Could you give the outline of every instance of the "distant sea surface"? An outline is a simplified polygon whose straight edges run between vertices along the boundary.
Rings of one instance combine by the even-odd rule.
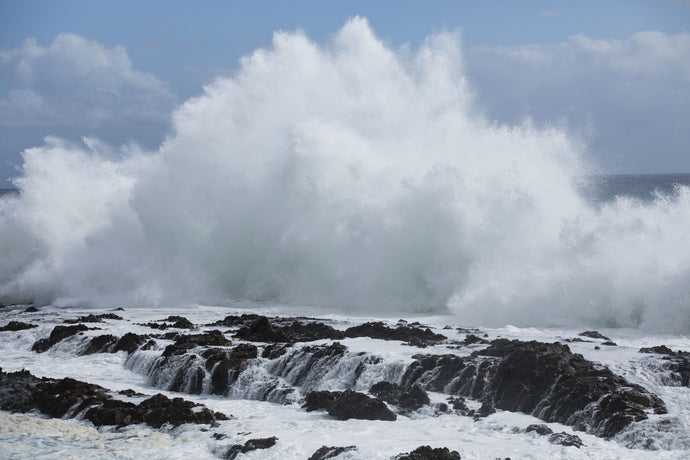
[[[690,186],[690,173],[674,174],[634,174],[612,175],[595,175],[586,177],[580,187],[581,194],[589,201],[595,203],[603,203],[612,201],[618,196],[628,196],[637,198],[644,201],[652,201],[657,193],[664,195],[672,194],[677,186]],[[1,188],[0,196],[19,196],[19,190],[12,188]]]

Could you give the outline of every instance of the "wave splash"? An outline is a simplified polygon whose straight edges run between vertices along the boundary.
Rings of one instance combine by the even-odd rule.
[[[498,126],[479,113],[463,75],[458,39],[449,33],[429,38],[419,50],[390,50],[374,35],[365,19],[355,17],[323,47],[299,33],[276,33],[271,49],[261,49],[242,59],[234,77],[218,80],[174,112],[174,131],[157,152],[141,152],[130,146],[117,155],[88,138],[84,147],[49,138],[44,146],[25,150],[20,198],[0,199],[0,301],[106,305],[217,303],[239,298],[380,312],[451,311],[464,323],[535,325],[584,324],[690,330],[690,251],[686,240],[690,221],[690,189],[679,187],[673,196],[659,196],[652,204],[621,198],[597,209],[578,194],[575,179],[587,171],[580,143],[556,127]]]

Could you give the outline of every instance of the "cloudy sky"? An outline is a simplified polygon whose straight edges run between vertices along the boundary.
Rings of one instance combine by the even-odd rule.
[[[460,31],[467,76],[475,93],[476,107],[497,123],[519,123],[528,118],[538,125],[553,124],[564,127],[587,142],[587,152],[607,173],[690,172],[690,0],[505,1],[501,0],[416,2],[408,1],[176,1],[0,0],[0,187],[11,186],[7,179],[20,174],[22,150],[42,143],[46,135],[75,140],[91,135],[117,147],[131,142],[154,149],[170,130],[170,113],[184,100],[201,92],[202,85],[236,70],[238,59],[258,48],[270,45],[273,31],[302,29],[314,42],[324,42],[354,15],[366,16],[377,35],[393,48],[419,46],[428,35],[443,31]]]

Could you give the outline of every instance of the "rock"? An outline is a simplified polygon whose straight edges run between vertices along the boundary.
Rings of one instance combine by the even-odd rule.
[[[409,343],[416,346],[424,347],[447,339],[445,335],[433,333],[429,328],[425,329],[403,325],[393,328],[388,327],[381,322],[369,322],[357,326],[351,327],[345,330],[345,336],[350,338],[359,337],[368,337],[376,339],[389,340],[397,340]]]
[[[119,339],[113,348],[113,352],[126,351],[129,355],[135,351],[143,344],[148,340],[146,336],[139,335],[132,333],[127,333]]]
[[[40,311],[35,307],[33,306],[30,306],[23,311],[26,313],[31,313]]]
[[[262,353],[262,358],[275,359],[285,354],[289,346],[286,344],[272,344],[265,347]]]
[[[525,431],[528,432],[535,432],[540,435],[549,435],[553,434],[553,432],[547,425],[543,424],[532,424],[527,427]]]
[[[224,458],[230,460],[234,459],[241,453],[246,453],[254,450],[261,449],[267,449],[275,445],[278,439],[274,437],[267,438],[251,439],[244,443],[244,445],[235,445],[231,446],[225,454]]]
[[[272,326],[268,318],[264,316],[261,316],[256,319],[248,326],[243,327],[233,336],[249,341],[274,343],[277,342],[290,342],[291,340],[288,335],[277,329]]]
[[[170,399],[162,395],[156,395],[137,405],[129,402],[113,399],[104,387],[69,378],[58,379],[38,378],[25,371],[5,374],[0,368],[0,409],[12,412],[20,412],[24,413],[37,410],[46,415],[57,418],[72,418],[82,415],[97,426],[108,425],[122,425],[146,423],[157,429],[167,422],[175,426],[185,423],[195,423],[216,424],[216,420],[228,420],[224,414],[212,412],[205,406],[178,398]]]
[[[109,352],[113,349],[116,344],[118,339],[112,335],[108,334],[94,337],[90,342],[88,346],[81,352],[81,355],[88,355],[96,353],[102,353]]]
[[[483,402],[481,406],[473,415],[475,420],[477,420],[480,418],[484,418],[496,412],[496,411],[495,407],[491,404],[485,401],[486,402]]]
[[[666,413],[665,405],[657,396],[613,373],[607,368],[587,361],[579,354],[573,354],[567,346],[559,343],[522,342],[517,340],[496,339],[486,349],[475,352],[467,359],[452,355],[414,355],[415,361],[409,365],[402,377],[402,386],[409,386],[416,383],[426,390],[470,397],[491,404],[498,409],[535,415],[548,422],[557,422],[573,426],[580,425],[589,433],[608,438],[619,432],[631,422],[647,419],[647,412]]]
[[[212,330],[199,334],[181,335],[174,344],[167,346],[163,354],[166,357],[175,354],[184,354],[187,350],[201,346],[222,346],[231,345],[232,342],[226,338],[219,330]]]
[[[32,351],[35,351],[41,353],[46,351],[59,342],[70,336],[89,329],[88,327],[82,324],[70,326],[56,326],[52,331],[48,338],[37,340],[32,347]]]
[[[164,330],[169,328],[188,329],[194,329],[195,325],[187,319],[181,316],[176,316],[172,315],[158,322],[151,322],[142,325],[155,329]]]
[[[325,339],[336,340],[340,340],[345,338],[345,334],[341,331],[335,329],[325,324],[316,322],[305,323],[295,320],[290,324],[279,328],[279,331],[286,335],[292,342],[306,342]]]
[[[384,403],[378,399],[372,398],[362,393],[347,390],[345,391],[314,391],[309,393],[306,398],[304,407],[309,411],[324,409],[332,416],[339,420],[357,419],[393,421],[397,419],[396,415],[388,409]]]
[[[591,338],[602,339],[606,341],[610,341],[611,339],[603,335],[597,331],[585,331],[577,335]]]
[[[35,328],[39,327],[33,324],[25,323],[17,321],[11,321],[3,327],[0,327],[0,331],[17,331]]]
[[[428,395],[419,385],[415,385],[410,388],[405,388],[397,384],[383,381],[372,386],[369,391],[373,395],[382,400],[390,404],[397,406],[404,413],[414,411],[430,403]]]
[[[462,344],[466,346],[479,343],[480,344],[487,344],[490,342],[489,341],[483,338],[477,336],[473,334],[470,334],[466,336],[466,337],[462,342]]]
[[[660,345],[660,346],[649,347],[645,348],[644,347],[639,349],[639,353],[653,353],[667,355],[672,356],[676,356],[676,353],[671,350],[671,349],[664,345]]]
[[[86,316],[82,316],[76,319],[68,319],[63,322],[69,324],[73,324],[85,322],[90,323],[103,322],[103,319],[122,320],[124,319],[116,314],[110,313],[100,314],[96,315],[90,314]]]
[[[564,432],[559,432],[561,433],[552,434],[549,439],[549,442],[553,444],[559,444],[565,446],[573,446],[579,448],[584,445],[582,441],[579,437],[575,435],[571,435]]]
[[[232,349],[230,352],[216,348],[206,350],[202,353],[202,357],[206,358],[206,362],[205,366],[206,370],[211,372],[211,394],[224,395],[239,376],[248,366],[248,361],[257,358],[258,354],[257,347],[251,344],[240,344]]]
[[[461,458],[460,454],[456,451],[451,451],[447,448],[432,448],[429,446],[421,446],[411,452],[402,454],[400,454],[394,457],[395,460],[460,460]]]
[[[602,345],[607,346],[616,346],[618,345],[614,342],[609,340],[604,342],[603,341]]]
[[[356,446],[338,447],[332,447],[322,446],[309,457],[308,460],[327,460],[337,456],[345,452],[356,450]]]

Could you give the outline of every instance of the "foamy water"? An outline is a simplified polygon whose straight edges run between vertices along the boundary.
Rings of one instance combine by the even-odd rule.
[[[537,127],[526,121],[518,126],[498,126],[483,116],[464,78],[458,37],[446,34],[429,38],[419,50],[390,50],[375,36],[364,18],[351,19],[327,44],[315,44],[299,33],[276,33],[272,46],[244,58],[234,76],[216,81],[173,113],[174,130],[156,153],[128,147],[116,153],[92,139],[76,146],[54,139],[24,152],[24,173],[16,181],[22,197],[0,200],[0,303],[27,302],[105,306],[217,304],[240,298],[386,314],[396,312],[453,312],[466,324],[638,326],[653,330],[690,331],[690,243],[690,189],[684,187],[648,203],[622,197],[599,208],[580,197],[575,178],[593,170],[582,161],[584,146],[557,127]]]

